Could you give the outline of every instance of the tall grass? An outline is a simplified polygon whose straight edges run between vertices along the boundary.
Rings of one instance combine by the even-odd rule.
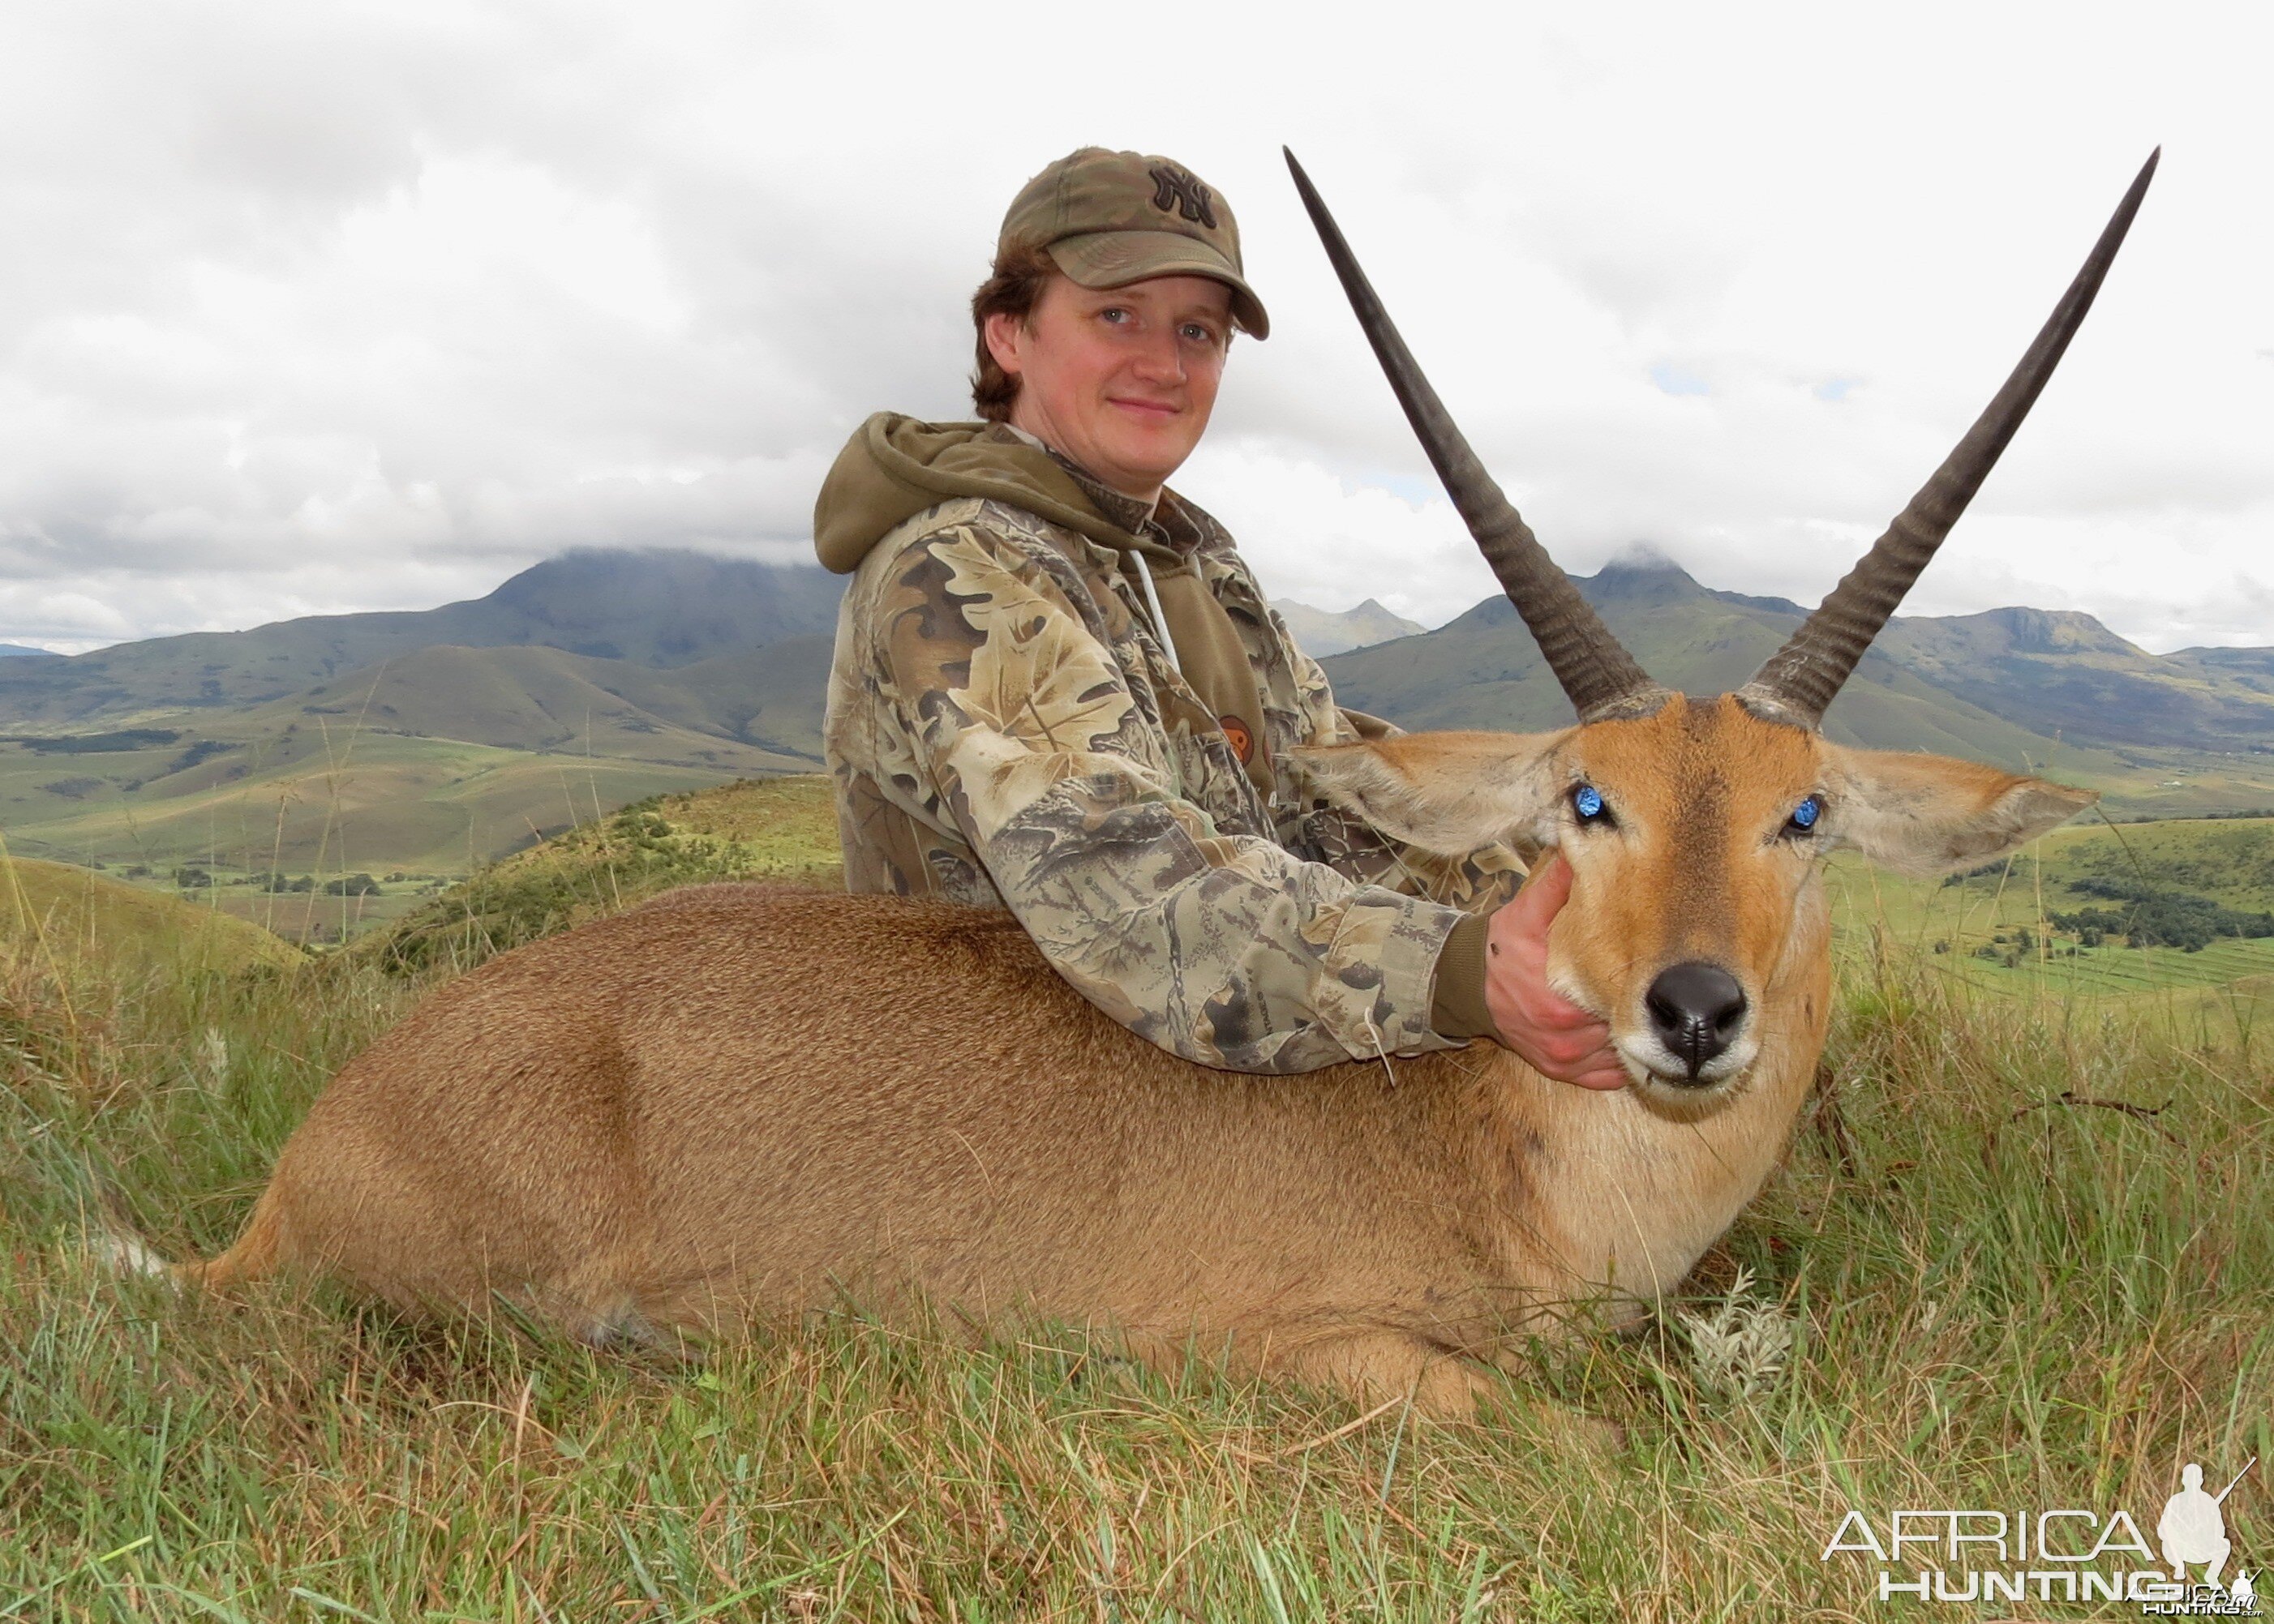
[[[1291,1386],[1224,1380],[1201,1360],[1169,1383],[1072,1332],[971,1352],[839,1313],[756,1328],[698,1369],[661,1369],[591,1353],[512,1322],[434,1328],[284,1287],[232,1305],[104,1275],[77,1245],[106,1200],[175,1256],[226,1244],[285,1136],[328,1075],[447,971],[388,974],[374,955],[244,974],[185,963],[135,974],[19,955],[0,970],[0,1617],[70,1620],[1593,1620],[1834,1619],[1880,1613],[1869,1564],[1818,1556],[1849,1507],[2121,1506],[2150,1527],[2185,1459],[2223,1478],[2274,1445],[2274,1076],[2241,1030],[2175,1034],[2101,1010],[1986,998],[1901,954],[1849,961],[1823,1095],[1772,1186],[1704,1263],[1684,1299],[1640,1335],[1547,1346],[1485,1425],[1442,1427]],[[1699,1362],[1680,1314],[1725,1303],[1742,1267],[1790,1331],[1790,1352],[1746,1395]],[[2258,1473],[2227,1500],[2228,1528],[2246,1567],[2274,1558],[2274,1492]],[[2027,1617],[2082,1616],[2085,1609],[2031,1602]]]

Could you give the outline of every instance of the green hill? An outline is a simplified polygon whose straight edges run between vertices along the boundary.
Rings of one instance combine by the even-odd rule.
[[[1939,882],[1903,880],[1846,856],[1834,859],[1829,873],[1836,920],[1849,947],[1899,948],[1943,975],[1999,992],[2053,996],[2210,1000],[2230,1019],[2274,989],[2274,936],[2248,934],[2274,926],[2274,819],[2177,819],[2116,828],[2082,821],[2051,832],[2010,861]],[[2154,929],[2175,904],[2190,912],[2222,916],[2209,936],[2176,942]],[[2075,924],[2088,914],[2115,922],[2113,928],[2082,932]]]

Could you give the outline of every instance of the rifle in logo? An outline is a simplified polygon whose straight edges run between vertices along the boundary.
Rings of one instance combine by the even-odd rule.
[[[1174,207],[1185,220],[1194,222],[1209,229],[1216,229],[1217,222],[1212,208],[1212,190],[1190,173],[1170,164],[1151,168],[1148,173],[1157,187],[1152,199],[1153,207],[1165,213]]]

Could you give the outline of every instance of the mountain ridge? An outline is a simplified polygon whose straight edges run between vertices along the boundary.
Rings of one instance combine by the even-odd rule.
[[[2274,754],[2274,649],[2146,653],[2084,613],[2007,606],[1961,616],[1894,618],[1826,717],[1827,737],[1880,748],[1928,748],[2016,765],[2070,757],[2079,771],[2112,778],[2160,764],[2174,750],[2226,757]],[[1567,725],[1569,708],[1507,600],[1488,598],[1424,636],[1323,658],[1340,699],[1412,726],[1545,728]],[[1612,565],[1573,583],[1645,668],[1667,685],[1700,695],[1728,691],[1743,682],[1804,620],[1808,611],[1789,600],[1706,588],[1676,565],[1658,561]]]
[[[82,655],[0,662],[0,715],[14,725],[77,723],[177,709],[228,708],[272,702],[320,682],[429,647],[553,647],[573,654],[668,669],[792,636],[832,631],[845,581],[813,565],[771,565],[682,550],[581,549],[523,569],[485,596],[422,611],[378,611],[294,618],[235,632],[192,633],[114,645]]]
[[[358,865],[457,871],[548,829],[652,793],[822,767],[821,720],[841,580],[810,566],[757,566],[701,555],[599,552],[546,561],[481,598],[430,611],[324,617],[38,660],[0,660],[0,815],[14,850],[38,855],[147,863],[212,861],[234,850],[245,868],[321,868],[343,838]],[[1845,744],[1964,756],[2101,789],[2124,814],[2164,816],[2274,806],[2274,648],[2145,653],[2087,614],[2020,608],[1893,620],[1826,716],[1826,736]],[[1384,615],[1372,626],[1399,634],[1321,658],[1341,702],[1405,726],[1550,731],[1570,726],[1571,710],[1510,604],[1494,597],[1430,631]],[[1806,613],[1790,600],[1709,589],[1670,564],[1615,565],[1575,583],[1645,667],[1672,688],[1707,695],[1737,687],[1784,643]]]

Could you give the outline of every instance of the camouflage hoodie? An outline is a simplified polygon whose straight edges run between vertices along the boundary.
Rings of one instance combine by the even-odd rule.
[[[851,891],[930,895],[1013,911],[1065,979],[1118,1021],[1188,1060],[1242,1071],[1290,1073],[1344,1060],[1444,1048],[1490,1029],[1482,1007],[1484,915],[1514,893],[1524,867],[1500,846],[1450,860],[1397,846],[1311,793],[1289,749],[1392,733],[1389,724],[1336,707],[1324,673],[1299,650],[1220,524],[1169,492],[1151,513],[1006,425],[927,423],[882,413],[865,423],[834,463],[816,507],[816,547],[824,565],[854,576],[841,606],[824,728]]]

